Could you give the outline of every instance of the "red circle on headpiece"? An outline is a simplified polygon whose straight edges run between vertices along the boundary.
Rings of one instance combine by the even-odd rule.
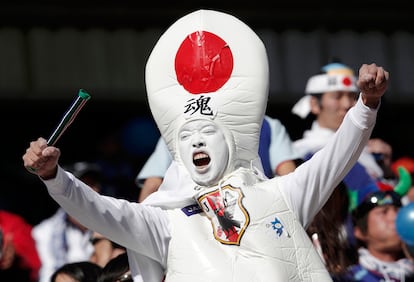
[[[352,83],[351,79],[348,77],[344,77],[342,81],[343,85],[348,86],[350,86]]]
[[[215,92],[225,84],[230,78],[233,68],[233,58],[232,53],[228,45],[223,39],[212,33],[205,31],[197,31],[187,36],[178,49],[175,60],[175,69],[178,83],[183,86],[186,90],[192,94],[197,94]]]

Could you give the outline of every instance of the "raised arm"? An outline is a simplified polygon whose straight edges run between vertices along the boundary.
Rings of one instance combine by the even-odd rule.
[[[71,174],[63,170],[57,163],[61,154],[59,147],[49,146],[44,138],[39,138],[35,141],[32,141],[22,158],[28,171],[40,177],[46,186],[51,197],[68,213],[89,229],[96,231],[115,242],[128,248],[163,262],[168,246],[169,234],[167,217],[164,211],[158,208],[101,195]]]
[[[389,76],[388,72],[374,64],[365,64],[361,66],[359,73],[358,85],[361,91],[360,98],[354,107],[349,110],[340,127],[336,132],[332,139],[308,161],[299,166],[293,173],[279,179],[280,186],[293,210],[298,211],[298,217],[305,227],[322,207],[329,197],[333,190],[345,176],[357,161],[362,151],[366,145],[370,137],[375,124],[378,109],[381,99],[387,88]]]

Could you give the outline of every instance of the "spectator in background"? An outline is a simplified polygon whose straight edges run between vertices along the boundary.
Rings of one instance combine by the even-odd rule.
[[[396,230],[396,218],[398,211],[401,206],[401,199],[399,195],[393,191],[376,191],[368,194],[352,212],[352,219],[354,227],[354,234],[357,239],[359,256],[358,263],[350,267],[344,275],[337,277],[337,281],[396,281],[414,281],[414,262],[405,257],[402,247],[402,242]]]
[[[347,237],[346,224],[348,216],[349,204],[348,194],[346,186],[342,181],[335,189],[328,200],[323,207],[314,218],[309,226],[306,230],[315,247],[325,264],[332,277],[334,277],[345,272],[348,267],[357,261],[357,256],[354,247],[350,243]]]
[[[356,84],[356,78],[352,69],[345,64],[334,62],[326,65],[321,68],[321,73],[311,76],[308,80],[306,85],[305,94],[292,108],[292,112],[302,118],[306,118],[311,113],[315,118],[311,127],[303,133],[303,137],[293,142],[293,147],[303,160],[311,157],[315,152],[319,150],[330,140],[341,124],[345,115],[351,107],[355,105],[358,96],[359,90]],[[366,170],[369,175],[375,180],[382,180],[386,177],[394,177],[389,174],[392,156],[392,147],[381,139],[371,139],[362,153],[358,161]]]
[[[64,264],[79,261],[86,261],[90,259],[94,249],[90,241],[92,231],[89,230],[75,219],[66,213],[62,208],[58,208],[55,214],[34,226],[32,233],[36,243],[36,247],[40,257],[42,265],[40,271],[40,277],[39,282],[49,282],[53,272]],[[96,164],[85,162],[78,162],[66,168],[97,192],[101,192],[101,172]]]
[[[262,124],[259,145],[259,154],[265,175],[270,178],[276,175],[283,175],[293,171],[296,167],[296,162],[299,158],[299,156],[292,147],[292,142],[283,124],[277,119],[265,116]],[[171,155],[163,139],[159,138],[154,151],[142,168],[136,177],[136,184],[141,188],[138,200],[138,202],[142,202],[147,196],[156,191],[161,184],[167,170],[172,161]]]
[[[343,181],[338,185],[324,206],[314,218],[307,231],[332,277],[336,279],[343,276],[348,270],[348,268],[358,262],[358,256],[357,249],[359,245],[355,243],[354,230],[351,219],[350,227],[348,223],[350,218],[348,210],[352,210],[357,206],[361,199],[372,193],[376,192],[381,193],[393,191],[399,195],[404,195],[409,188],[410,181],[405,180],[406,176],[401,177],[399,182],[395,186],[385,185],[377,185],[372,182],[362,166],[355,166],[347,176],[347,177],[363,179],[359,182],[369,187],[355,187],[358,189],[350,191]]]
[[[0,209],[0,281],[8,281],[37,282],[41,263],[37,251],[34,240],[31,234],[32,226],[23,218],[19,215]]]
[[[49,281],[47,282],[96,282],[102,270],[100,266],[88,261],[81,261],[79,262],[67,263],[63,265],[54,271]]]

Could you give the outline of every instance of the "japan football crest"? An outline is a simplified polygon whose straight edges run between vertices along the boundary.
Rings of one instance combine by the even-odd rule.
[[[198,202],[210,220],[212,224],[215,239],[224,244],[235,245],[239,245],[246,228],[249,223],[249,215],[242,204],[242,200],[244,196],[240,188],[235,188],[230,185],[226,185],[220,189],[215,190],[207,193],[198,198]]]

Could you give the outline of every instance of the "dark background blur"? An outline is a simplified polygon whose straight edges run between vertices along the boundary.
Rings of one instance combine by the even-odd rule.
[[[82,87],[93,96],[57,144],[62,150],[62,164],[68,164],[74,161],[100,161],[112,164],[115,168],[130,165],[131,171],[123,180],[125,186],[120,192],[124,198],[136,199],[139,191],[132,180],[151,152],[159,135],[147,105],[144,80],[145,62],[154,44],[165,29],[179,18],[192,11],[202,8],[210,8],[230,13],[242,20],[256,31],[263,40],[268,50],[271,74],[268,114],[282,120],[294,140],[310,123],[290,114],[291,107],[302,96],[307,78],[333,57],[338,57],[357,71],[361,64],[375,62],[391,70],[391,85],[383,103],[374,134],[389,142],[394,147],[394,159],[404,155],[414,156],[411,116],[414,103],[414,11],[406,1],[348,1],[329,4],[312,1],[305,2],[228,1],[58,1],[1,1],[0,6],[0,107],[4,154],[1,163],[0,206],[21,214],[34,224],[51,213],[56,207],[37,178],[24,170],[21,158],[30,141],[40,136],[48,138]]]

